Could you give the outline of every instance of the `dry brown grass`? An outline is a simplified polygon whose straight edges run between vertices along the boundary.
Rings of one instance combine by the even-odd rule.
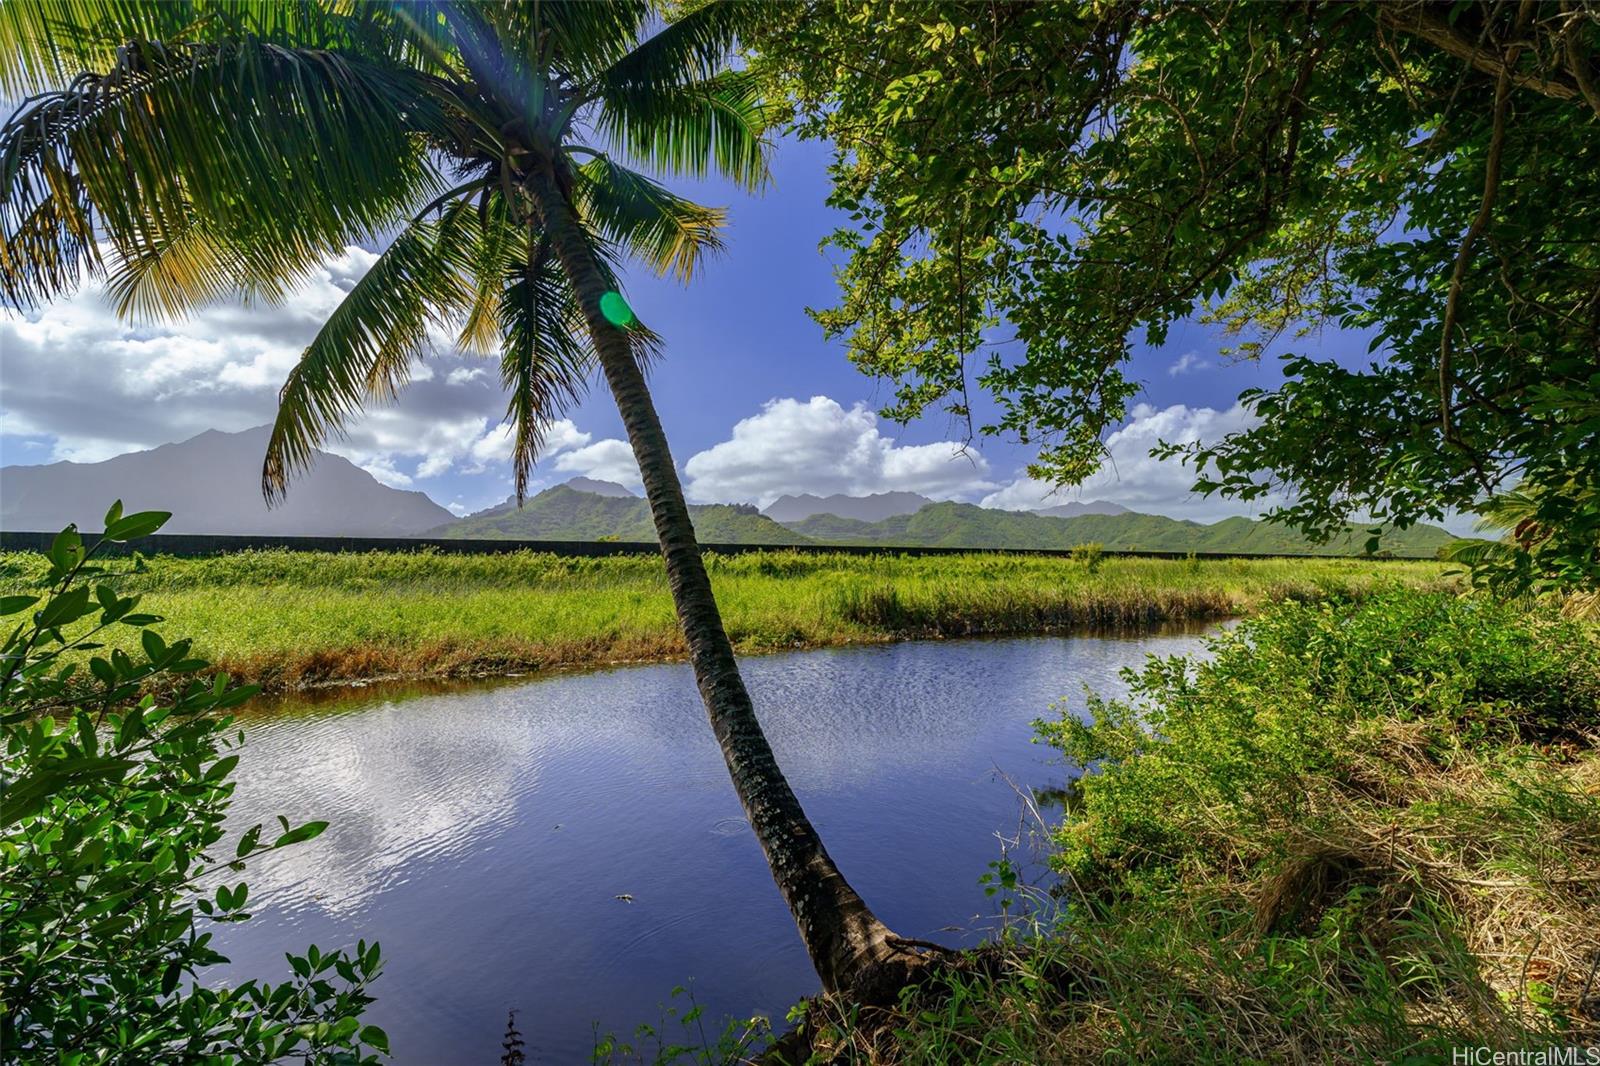
[[[1393,808],[1355,802],[1320,827],[1291,841],[1281,862],[1264,875],[1194,879],[1163,895],[1160,909],[1127,900],[1061,929],[991,944],[967,956],[895,1011],[859,1011],[820,999],[809,1006],[803,1040],[792,1038],[768,1062],[884,1066],[956,1062],[1037,1063],[1148,1061],[1303,1063],[1383,1060],[1406,1049],[1439,1051],[1459,1043],[1506,1049],[1600,1042],[1600,821],[1534,813],[1560,797],[1594,796],[1600,788],[1600,755],[1593,749],[1537,769],[1524,795],[1510,795],[1498,770],[1470,760],[1445,768],[1402,746],[1396,767],[1408,772],[1402,785],[1386,775]],[[1523,823],[1491,830],[1485,821],[1523,813]],[[1328,927],[1341,926],[1349,945],[1328,943]],[[1435,815],[1435,811],[1471,811],[1461,821]],[[1299,952],[1292,968],[1276,961],[1287,951]],[[1318,1005],[1295,1016],[1286,1006]]]

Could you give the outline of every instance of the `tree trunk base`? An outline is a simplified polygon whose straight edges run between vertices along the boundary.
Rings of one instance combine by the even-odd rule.
[[[920,986],[943,967],[957,965],[962,953],[938,944],[901,938],[885,930],[874,940],[872,960],[858,965],[847,987],[833,992],[824,992],[822,996],[849,1011],[858,1007],[857,1019],[864,1027],[874,1027],[879,1017],[888,1020],[900,1003],[905,989]],[[804,1025],[783,1033],[756,1061],[761,1066],[805,1066],[816,1052],[813,1027]]]

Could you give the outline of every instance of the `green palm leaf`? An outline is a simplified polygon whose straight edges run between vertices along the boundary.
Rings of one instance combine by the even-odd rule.
[[[185,227],[174,232],[143,232],[132,235],[121,251],[121,260],[107,277],[107,292],[121,317],[149,319],[178,318],[190,309],[241,292],[275,301],[285,295],[280,279],[267,267],[253,266],[224,242],[217,240],[203,219],[193,215]]]
[[[229,251],[225,258],[292,280],[347,243],[376,240],[402,209],[439,184],[416,131],[443,118],[414,75],[368,60],[285,48],[252,40],[226,45],[130,44],[108,72],[80,77],[69,89],[40,97],[19,111],[0,132],[0,241],[17,265],[0,276],[8,303],[28,305],[77,280],[68,267],[97,262],[88,244],[102,231],[123,259],[134,259],[200,220],[212,243]],[[31,278],[23,254],[31,249],[41,255]],[[48,218],[56,229],[47,242],[39,226]]]
[[[573,191],[582,215],[597,234],[623,247],[661,274],[674,274],[686,283],[705,254],[722,249],[720,232],[726,212],[678,197],[658,183],[601,155],[578,169]]]
[[[502,381],[510,395],[507,417],[514,435],[512,458],[516,497],[523,500],[534,463],[550,423],[580,398],[595,360],[593,347],[585,338],[581,309],[546,243],[541,240],[522,241],[520,261],[512,263],[510,283],[502,290],[499,316],[506,332],[501,371]]]
[[[597,96],[608,98],[617,93],[664,92],[713,79],[725,68],[728,55],[735,45],[740,32],[759,12],[762,5],[748,0],[726,0],[698,8],[647,38],[593,79]]]
[[[763,140],[772,110],[763,103],[760,83],[748,71],[727,71],[708,79],[693,82],[668,92],[623,87],[608,93],[595,125],[618,151],[657,173],[703,176],[714,171],[747,189],[758,190],[768,181],[767,146]]]
[[[470,242],[475,235],[463,222],[460,208],[441,219],[415,222],[400,235],[361,278],[324,325],[284,384],[263,470],[263,490],[270,501],[283,495],[291,475],[312,463],[317,445],[370,399],[390,399],[409,379],[411,364],[424,353],[430,324],[444,327],[470,300],[470,288],[463,278],[471,263]]]

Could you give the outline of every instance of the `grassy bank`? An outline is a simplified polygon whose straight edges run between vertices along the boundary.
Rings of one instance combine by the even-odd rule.
[[[262,550],[208,558],[113,561],[122,593],[143,595],[143,608],[165,616],[169,630],[193,636],[195,652],[239,677],[277,688],[380,677],[449,677],[674,658],[683,653],[661,565],[654,556],[583,559],[524,552],[487,556],[426,553],[304,553]],[[1426,584],[1443,580],[1440,564],[1349,560],[1172,561],[1105,558],[1069,560],[988,554],[931,558],[799,554],[777,551],[707,559],[729,632],[741,652],[934,636],[1041,632],[1071,628],[1145,626],[1167,621],[1211,619],[1244,613],[1281,598],[1314,599],[1333,593],[1360,592],[1387,581]],[[46,571],[42,557],[26,553],[0,554],[0,592],[33,591]]]
[[[1041,734],[1070,760],[1091,767],[1052,842],[1063,883],[1059,900],[889,1014],[860,1015],[814,1004],[804,1022],[822,1062],[1451,1062],[1451,1048],[1532,1049],[1600,1043],[1600,647],[1594,628],[1536,610],[1455,597],[1381,594],[1359,604],[1283,604],[1219,638],[1211,662],[1151,661],[1126,701],[1094,704],[1092,719],[1041,722]]]

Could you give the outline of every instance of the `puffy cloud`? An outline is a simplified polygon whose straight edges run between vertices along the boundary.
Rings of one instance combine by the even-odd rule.
[[[1078,488],[1058,492],[1052,485],[1023,476],[983,499],[984,506],[1008,509],[1041,509],[1073,499],[1112,501],[1137,511],[1210,522],[1241,512],[1245,508],[1238,501],[1197,495],[1190,491],[1196,471],[1177,459],[1159,460],[1148,454],[1158,442],[1211,442],[1254,425],[1254,417],[1239,404],[1222,411],[1205,407],[1193,408],[1180,404],[1161,409],[1141,403],[1131,411],[1128,421],[1106,439],[1107,457],[1101,468]],[[1280,500],[1273,499],[1254,502],[1256,514]]]
[[[553,463],[557,470],[594,479],[610,481],[635,489],[642,489],[643,483],[631,447],[622,440],[609,438],[559,454]]]
[[[448,385],[464,385],[474,381],[481,380],[487,376],[487,368],[480,367],[462,367],[452,370],[446,378]]]
[[[473,441],[467,449],[460,468],[464,473],[477,474],[497,468],[508,467],[514,447],[514,438],[511,425],[504,422],[492,425]],[[560,419],[548,426],[539,455],[542,458],[587,445],[593,435],[581,431],[568,419]]]
[[[376,456],[359,465],[381,483],[396,488],[409,488],[413,482],[413,478],[397,468],[391,456]]]
[[[753,501],[764,506],[785,493],[865,494],[896,490],[914,491],[937,497],[952,498],[995,487],[988,479],[988,463],[981,455],[966,453],[950,442],[902,447],[879,431],[877,415],[860,402],[848,409],[824,395],[805,401],[789,398],[769,401],[758,414],[737,422],[729,439],[691,457],[685,465],[689,496],[697,501],[720,502]]]
[[[1169,366],[1167,371],[1170,376],[1177,376],[1196,371],[1208,369],[1212,366],[1210,362],[1201,357],[1197,351],[1191,350],[1183,354]]]
[[[126,322],[119,319],[96,282],[33,313],[0,312],[0,348],[5,358],[3,409],[8,440],[48,441],[48,448],[14,449],[7,460],[88,462],[187,438],[208,429],[236,431],[272,421],[277,411],[277,391],[325,320],[378,256],[354,245],[322,265],[280,304],[230,302],[203,308],[175,322]],[[413,365],[410,382],[393,404],[374,405],[323,445],[396,487],[453,473],[482,474],[508,460],[511,442],[498,421],[506,403],[500,383],[479,361],[453,353],[446,335],[432,337],[430,360]],[[551,428],[546,455],[587,444],[590,438],[564,419]]]

